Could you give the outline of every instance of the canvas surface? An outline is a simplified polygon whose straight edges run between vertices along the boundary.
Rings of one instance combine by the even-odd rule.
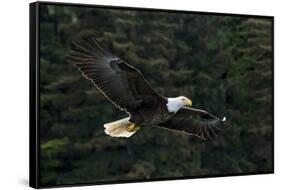
[[[273,171],[272,154],[273,123],[272,118],[272,19],[262,17],[250,17],[187,13],[181,13],[125,10],[91,7],[51,5],[40,4],[40,141],[40,184],[46,186],[85,183],[178,178],[255,173],[267,173]],[[207,110],[219,116],[226,116],[230,127],[226,128],[223,133],[213,140],[206,141],[185,134],[157,128],[148,128],[142,129],[130,138],[112,138],[104,133],[103,124],[127,117],[126,113],[122,112],[111,104],[93,85],[90,81],[84,79],[74,66],[64,61],[69,51],[71,41],[84,32],[94,34],[102,46],[139,69],[150,84],[159,93],[168,97],[183,95],[191,98],[194,106]]]

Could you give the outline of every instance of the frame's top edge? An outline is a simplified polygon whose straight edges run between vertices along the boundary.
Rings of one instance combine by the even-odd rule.
[[[253,15],[249,14],[229,13],[224,13],[204,11],[191,11],[187,10],[169,9],[156,8],[140,7],[128,7],[124,6],[106,5],[87,4],[81,3],[70,3],[58,2],[40,1],[36,1],[29,4],[37,4],[48,5],[67,6],[86,7],[104,8],[113,9],[133,10],[148,11],[162,12],[179,13],[189,13],[193,14],[210,15],[225,16],[244,17],[250,17],[261,18],[274,19],[274,16],[268,15]]]

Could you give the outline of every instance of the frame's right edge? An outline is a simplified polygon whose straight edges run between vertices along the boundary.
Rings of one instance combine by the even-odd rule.
[[[275,100],[275,94],[274,96],[275,88],[275,83],[274,79],[275,73],[274,75],[275,69],[274,71],[275,66],[274,63],[275,65],[274,52],[275,54],[274,42],[275,38],[274,33],[275,35],[274,28],[275,28],[274,24],[274,15],[271,19],[272,25],[272,34],[271,38],[272,42],[272,173],[275,173],[275,141],[275,131],[275,115],[274,117],[275,111],[275,104],[274,106]]]
[[[29,4],[29,49],[30,54],[29,61],[29,72],[30,70],[29,77],[29,186],[35,188],[39,188],[39,178],[38,149],[39,144],[38,140],[37,117],[38,116],[37,109],[37,76],[37,60],[38,52],[37,54],[38,46],[37,36],[38,32],[38,3],[37,2]]]

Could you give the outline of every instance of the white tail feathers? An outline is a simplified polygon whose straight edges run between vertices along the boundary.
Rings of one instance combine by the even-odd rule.
[[[109,123],[104,124],[105,129],[105,133],[113,137],[127,137],[127,138],[133,135],[137,130],[132,131],[128,131],[127,128],[128,127],[133,124],[133,123],[129,121],[129,117],[116,121]]]

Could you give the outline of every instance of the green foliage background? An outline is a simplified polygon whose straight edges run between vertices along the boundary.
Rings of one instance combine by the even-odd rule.
[[[41,158],[40,165],[41,173],[40,180],[42,185],[51,185],[124,180],[149,179],[173,177],[253,173],[260,172],[265,173],[273,170],[272,155],[272,126],[272,21],[268,18],[205,15],[184,13],[173,13],[127,10],[77,7],[53,5],[40,5],[40,120]],[[89,81],[84,79],[74,66],[64,62],[72,39],[85,32],[93,33],[102,46],[141,70],[148,81],[159,93],[170,97],[184,95],[193,100],[194,107],[204,109],[221,117],[226,115],[229,125],[222,135],[211,141],[205,141],[180,133],[158,128],[142,129],[130,138],[112,138],[104,134],[103,124],[127,116],[112,105],[97,91]]]

